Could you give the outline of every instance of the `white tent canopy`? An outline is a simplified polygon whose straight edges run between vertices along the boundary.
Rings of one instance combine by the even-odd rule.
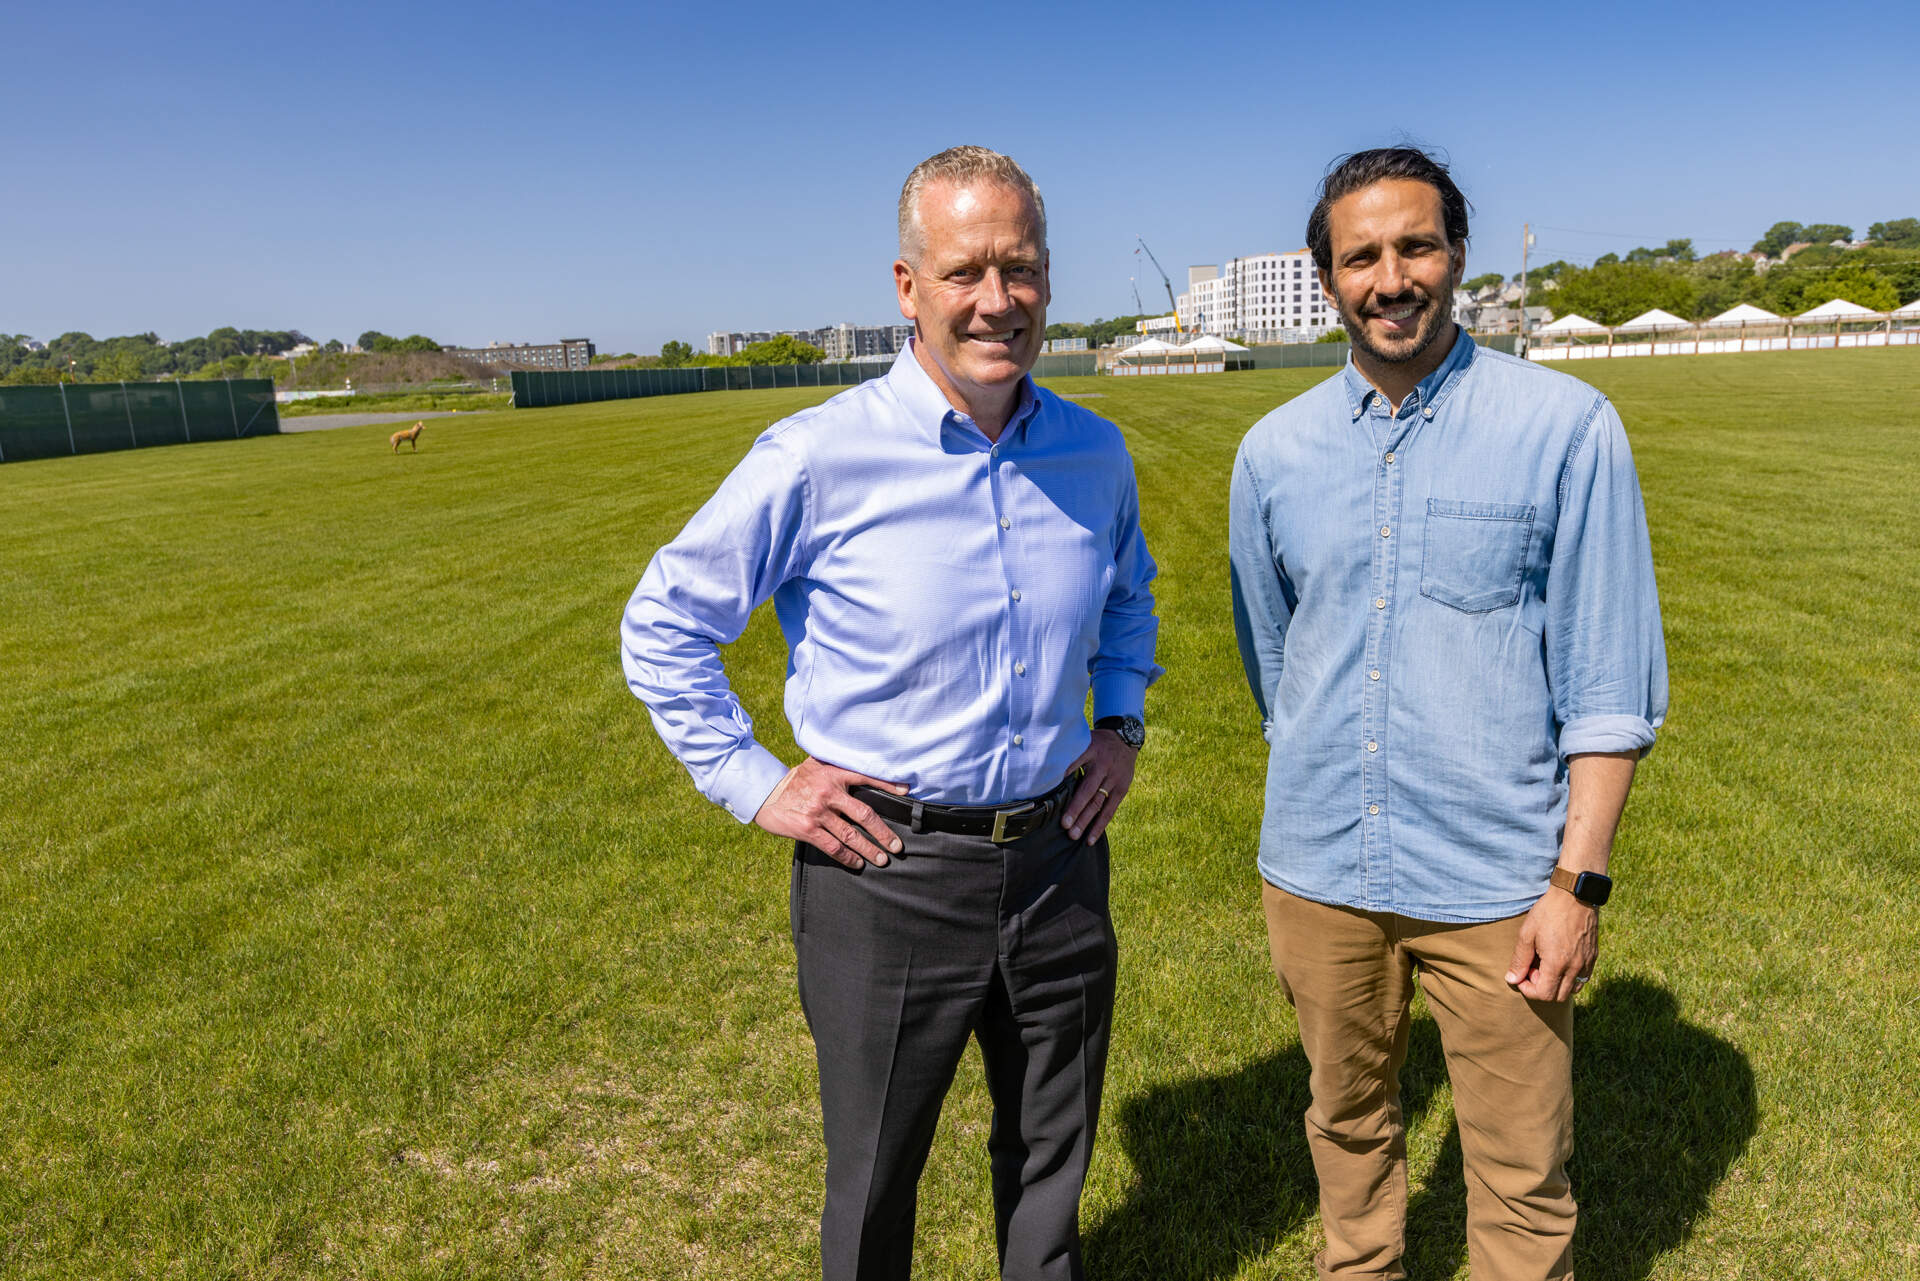
[[[1126,359],[1139,355],[1163,355],[1181,350],[1178,346],[1158,339],[1150,338],[1124,349],[1119,355],[1119,359]]]
[[[1782,317],[1751,304],[1742,303],[1705,322],[1708,326],[1735,326],[1752,323],[1781,323]]]
[[[1536,333],[1547,334],[1563,334],[1604,332],[1604,327],[1575,313],[1569,313],[1540,328]]]
[[[1898,317],[1920,317],[1920,297],[1893,311],[1891,314]]]
[[[1800,314],[1796,320],[1841,320],[1875,316],[1880,314],[1868,308],[1843,299],[1836,298]]]
[[[1217,336],[1207,335],[1196,338],[1185,345],[1184,350],[1198,353],[1243,352],[1249,350],[1246,347]]]
[[[1617,327],[1620,331],[1641,331],[1690,327],[1690,322],[1662,309],[1656,308],[1643,313]]]

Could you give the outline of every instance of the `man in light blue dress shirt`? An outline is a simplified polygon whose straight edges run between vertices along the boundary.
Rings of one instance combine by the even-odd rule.
[[[1297,1013],[1312,1079],[1307,1131],[1320,1185],[1326,1247],[1315,1262],[1322,1276],[1401,1277],[1407,1166],[1398,1089],[1415,975],[1442,1034],[1466,1170],[1469,1266],[1475,1278],[1569,1277],[1575,1206],[1565,1167],[1571,1147],[1571,998],[1593,971],[1610,846],[1637,761],[1651,746],[1668,704],[1665,657],[1646,519],[1623,425],[1603,395],[1567,376],[1479,347],[1451,321],[1451,296],[1465,269],[1467,203],[1443,167],[1416,149],[1359,152],[1330,171],[1307,231],[1323,289],[1339,308],[1353,347],[1349,367],[1260,420],[1243,441],[1231,479],[1229,536],[1235,627],[1270,751],[1259,859],[1274,967]]]
[[[772,426],[676,539],[655,554],[622,619],[622,660],[629,684],[701,792],[733,816],[795,841],[790,903],[801,999],[816,1045],[827,1156],[821,1259],[825,1278],[906,1278],[910,1272],[916,1188],[944,1096],[969,1037],[979,1040],[995,1111],[989,1145],[1003,1277],[1082,1277],[1077,1213],[1100,1104],[1117,950],[1107,906],[1107,826],[1131,785],[1158,630],[1131,461],[1117,428],[1032,383],[1049,295],[1044,206],[1030,178],[1006,156],[968,146],[937,154],[913,170],[901,194],[896,290],[915,337],[888,374]],[[790,769],[758,741],[717,654],[770,599],[790,649],[784,711],[806,759]]]

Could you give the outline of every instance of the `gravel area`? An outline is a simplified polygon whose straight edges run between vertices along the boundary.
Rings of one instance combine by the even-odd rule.
[[[389,423],[409,423],[426,419],[500,412],[496,410],[478,410],[474,411],[432,411],[330,414],[280,418],[280,430],[282,434]]]

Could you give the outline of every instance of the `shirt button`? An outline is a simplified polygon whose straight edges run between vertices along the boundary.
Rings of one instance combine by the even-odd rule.
[[[999,519],[999,525],[1003,530],[1010,529],[1010,519],[1004,516]]]
[[[1365,744],[1367,752],[1377,752],[1378,748],[1377,742],[1370,740]]]
[[[1372,669],[1369,673],[1370,680],[1377,681],[1381,679],[1381,674],[1379,669]]]
[[[1019,746],[1023,744],[1023,736],[1019,734],[1015,734],[1012,740],[1014,745]]]
[[[1380,807],[1377,803],[1368,805],[1368,813],[1371,815],[1378,815],[1380,812]]]
[[[1390,526],[1382,526],[1380,530],[1380,534],[1382,538],[1386,538],[1390,537]]]
[[[1026,675],[1026,667],[1023,661],[1019,663],[1016,663],[1015,670],[1017,675],[1022,676]]]
[[[1389,451],[1384,456],[1384,462],[1387,464],[1392,464],[1395,460],[1396,456],[1394,452]]]
[[[1021,592],[1016,588],[1010,592],[1012,601],[1018,602],[1021,598]]]
[[[1375,609],[1384,609],[1386,603],[1384,597],[1377,597],[1374,601]]]
[[[1434,408],[1430,406],[1424,409],[1424,416],[1430,419],[1434,416]]]

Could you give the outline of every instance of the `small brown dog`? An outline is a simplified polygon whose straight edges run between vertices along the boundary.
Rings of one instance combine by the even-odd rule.
[[[391,435],[390,440],[393,452],[397,453],[399,444],[403,441],[409,442],[413,450],[417,453],[417,440],[424,427],[424,421],[418,421],[409,429],[397,431]]]

